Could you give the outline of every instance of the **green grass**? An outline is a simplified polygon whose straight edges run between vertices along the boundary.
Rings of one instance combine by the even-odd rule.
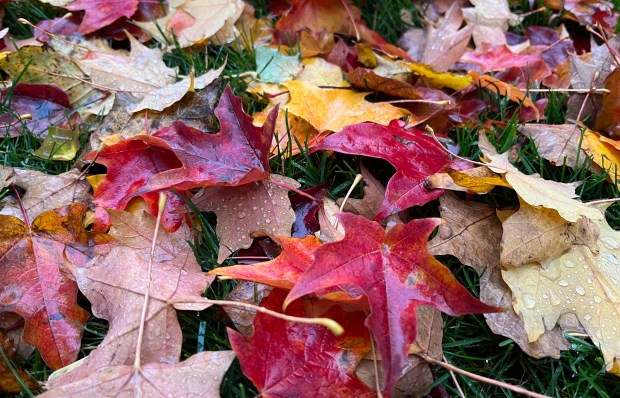
[[[569,337],[573,349],[563,353],[560,359],[534,359],[524,354],[512,340],[492,333],[481,316],[472,315],[456,318],[446,316],[443,343],[444,354],[449,362],[465,370],[510,383],[522,385],[531,390],[557,397],[599,396],[604,397],[620,396],[620,379],[606,373],[599,350],[588,340]],[[509,116],[517,105],[485,90],[478,93],[492,104],[473,126],[454,128],[449,134],[460,146],[460,155],[477,160],[480,155],[477,145],[477,132],[489,119],[508,122],[504,128],[493,127],[493,142],[500,152],[518,146],[519,161],[517,167],[525,173],[539,173],[545,178],[563,182],[583,181],[578,192],[584,200],[618,197],[618,189],[607,181],[605,175],[597,175],[588,171],[586,158],[583,166],[574,170],[565,166],[553,166],[539,156],[533,142],[518,135],[516,119]],[[271,161],[272,170],[295,179],[305,187],[327,184],[332,197],[340,197],[347,191],[362,162],[361,157],[322,153],[310,154],[305,150],[299,155],[280,154]],[[245,110],[251,113],[262,108],[263,104],[245,92],[245,83],[238,75],[256,68],[252,48],[210,46],[208,51],[173,49],[164,57],[168,65],[179,67],[179,73],[183,75],[193,70],[196,75],[227,62],[219,90],[229,83],[237,95],[243,96]],[[220,322],[216,306],[200,312],[181,312],[179,316],[184,338],[183,357],[202,351],[230,349],[225,330],[226,325]],[[414,26],[422,26],[421,11],[408,0],[391,0],[383,2],[362,1],[362,12],[369,26],[392,43],[409,27],[399,21],[402,8],[412,13]],[[24,128],[22,136],[1,138],[0,152],[1,164],[38,170],[51,174],[61,173],[72,168],[72,162],[60,162],[37,158],[31,154],[39,145],[39,140]],[[216,219],[213,213],[201,213],[195,210],[197,238],[191,243],[199,263],[205,271],[217,267],[218,239],[215,233]],[[56,9],[33,2],[18,2],[7,5],[5,23],[17,37],[26,37],[30,29],[17,22],[17,17],[24,17],[33,22],[63,14]],[[251,397],[257,394],[253,384],[244,377],[236,360],[226,376],[221,388],[222,397]],[[107,322],[92,317],[87,324],[80,356],[88,355],[101,341],[107,330]],[[467,396],[485,397],[516,396],[508,391],[456,375]],[[458,279],[475,294],[479,289],[478,275],[448,255],[440,258],[453,272]],[[550,100],[545,114],[548,123],[564,123],[566,96],[558,93],[543,94]],[[489,194],[475,199],[500,207],[517,205],[516,193],[507,189],[496,189]],[[23,366],[38,380],[45,380],[51,373],[36,352]],[[212,299],[224,299],[235,285],[234,281],[217,281],[211,285],[205,294]],[[512,30],[519,32],[526,26],[537,25],[550,26],[550,13],[546,11],[528,17]],[[444,386],[450,396],[458,396],[453,381],[443,368],[435,367],[437,378],[435,383]],[[393,170],[385,162],[362,160],[385,183]],[[614,228],[620,227],[620,205],[611,205],[606,213],[609,221]],[[431,204],[411,211],[417,216],[437,216],[437,204]],[[522,0],[515,5],[514,12],[529,11],[528,1]],[[0,115],[11,111],[5,100],[0,106]],[[257,3],[259,14],[265,14],[266,0]],[[83,145],[87,139],[86,128],[81,136]],[[361,196],[361,187],[357,188],[355,196]],[[6,188],[0,196],[12,193]],[[303,149],[305,143],[295,143]],[[86,299],[80,302],[87,307]]]

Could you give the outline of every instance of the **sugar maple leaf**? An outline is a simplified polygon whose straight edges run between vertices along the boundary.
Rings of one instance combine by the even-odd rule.
[[[79,351],[83,328],[90,314],[76,304],[78,291],[76,283],[62,273],[67,263],[65,250],[69,244],[88,244],[88,234],[81,224],[86,208],[82,205],[75,204],[53,211],[44,212],[29,225],[14,217],[0,215],[0,273],[3,277],[3,288],[0,292],[0,312],[14,312],[25,318],[24,341],[38,348],[44,361],[53,369],[61,368],[75,361]]]
[[[404,123],[394,120],[388,127],[372,123],[361,123],[346,127],[341,131],[326,138],[313,148],[312,152],[319,150],[332,150],[342,153],[367,156],[385,159],[395,167],[397,171],[387,184],[385,198],[375,219],[380,220],[394,213],[416,205],[422,205],[442,195],[443,190],[427,190],[424,186],[424,179],[430,175],[442,170],[445,166],[456,167],[444,150],[430,137],[420,130],[403,128]]]
[[[79,396],[119,397],[133,397],[137,396],[154,397],[202,396],[209,397],[218,397],[221,383],[227,370],[234,358],[234,353],[230,351],[216,351],[214,352],[201,352],[194,355],[182,362],[174,363],[149,363],[136,370],[133,365],[121,365],[105,367],[84,378],[53,389],[39,396],[45,398]]]
[[[266,398],[273,397],[374,397],[376,393],[355,376],[355,368],[361,359],[361,355],[371,347],[367,331],[363,325],[364,312],[345,312],[338,306],[334,306],[321,315],[336,320],[344,326],[345,334],[338,337],[322,326],[288,322],[260,313],[256,315],[254,322],[254,334],[248,338],[228,328],[229,340],[239,359],[243,373],[254,382],[261,396]],[[287,293],[274,289],[261,306],[274,310],[279,310]],[[314,316],[300,302],[294,304],[287,310],[287,314],[299,316]]]
[[[415,339],[416,323],[416,308],[421,305],[427,305],[454,316],[470,313],[492,312],[498,310],[477,300],[455,279],[447,268],[427,252],[427,238],[439,223],[437,219],[424,219],[414,220],[407,224],[397,224],[387,232],[377,223],[349,213],[340,213],[339,218],[345,229],[345,236],[343,240],[323,245],[316,250],[314,263],[302,276],[285,301],[286,305],[307,294],[337,286],[352,297],[365,295],[372,310],[365,323],[375,337],[381,355],[384,379],[383,390],[386,396],[391,394],[405,364],[409,345]]]
[[[24,126],[34,135],[43,138],[47,135],[48,128],[53,125],[69,128],[74,127],[81,122],[79,115],[73,112],[68,95],[56,86],[39,84],[28,84],[20,83],[0,91],[0,97],[13,112],[7,112],[0,116],[0,128],[8,132],[10,136],[14,137],[21,134]],[[30,113],[31,119],[17,119],[15,115],[20,116]],[[10,99],[6,98],[10,93]]]
[[[84,10],[85,14],[78,31],[83,34],[89,34],[101,28],[109,25],[113,22],[122,17],[131,17],[138,9],[139,0],[77,0],[64,7],[71,11],[77,11]]]
[[[174,189],[186,190],[202,186],[220,185],[225,186],[235,186],[265,179],[269,174],[269,150],[273,135],[276,112],[271,113],[262,127],[257,127],[252,124],[252,118],[244,112],[240,98],[235,96],[229,86],[226,86],[215,112],[222,128],[218,134],[207,134],[178,122],[173,123],[170,127],[161,129],[152,136],[163,141],[180,159],[183,166],[160,172],[148,180],[148,184],[136,193]]]

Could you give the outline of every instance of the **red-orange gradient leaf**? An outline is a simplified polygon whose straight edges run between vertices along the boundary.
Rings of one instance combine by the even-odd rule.
[[[346,312],[336,305],[323,314],[313,313],[309,302],[305,305],[301,301],[290,306],[286,314],[298,316],[322,316],[337,320],[345,329],[345,334],[336,337],[326,328],[321,326],[288,322],[260,313],[256,315],[253,325],[254,333],[250,339],[228,328],[229,340],[239,359],[243,373],[252,380],[263,398],[278,397],[375,397],[375,392],[355,376],[355,369],[360,360],[362,354],[371,348],[367,329],[363,326],[364,312]],[[286,293],[276,288],[263,303],[264,308],[279,310],[282,306]]]
[[[340,241],[324,244],[315,251],[315,262],[305,273],[286,299],[285,305],[305,295],[337,286],[353,297],[363,294],[367,297],[372,311],[365,322],[376,340],[382,359],[381,363],[384,377],[383,389],[385,397],[391,394],[405,364],[409,345],[416,338],[416,308],[421,305],[427,305],[454,316],[470,313],[492,312],[498,310],[477,300],[455,279],[447,268],[427,252],[427,238],[439,223],[438,219],[418,219],[405,224],[399,224],[386,231],[377,223],[350,213],[340,213],[339,218],[345,229],[345,238]]]
[[[37,347],[47,365],[54,369],[64,367],[77,359],[84,325],[90,314],[76,304],[78,289],[76,283],[62,272],[66,260],[65,251],[68,244],[88,244],[88,234],[81,224],[86,208],[82,205],[74,204],[52,211],[44,212],[34,220],[30,226],[15,217],[0,215],[0,275],[2,275],[2,289],[0,289],[0,312],[14,312],[25,318],[24,341]]]

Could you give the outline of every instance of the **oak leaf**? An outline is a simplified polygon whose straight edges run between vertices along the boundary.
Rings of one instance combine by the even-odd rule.
[[[339,218],[345,230],[344,240],[324,244],[316,250],[314,263],[302,276],[285,301],[285,306],[307,294],[337,286],[353,298],[365,295],[372,310],[365,323],[377,341],[378,350],[381,355],[384,380],[383,390],[386,395],[391,394],[404,366],[409,345],[416,338],[416,308],[421,305],[428,305],[454,316],[475,312],[490,312],[498,309],[479,302],[455,279],[447,268],[436,260],[427,252],[427,239],[440,221],[433,219],[419,219],[406,224],[397,224],[386,232],[379,224],[349,213],[340,213]]]
[[[595,254],[586,246],[576,244],[560,257],[544,263],[542,267],[537,264],[530,264],[503,270],[502,277],[513,292],[515,311],[523,318],[529,341],[534,342],[547,330],[551,329],[557,322],[560,316],[567,313],[575,313],[594,344],[601,348],[608,372],[620,373],[620,315],[620,307],[617,300],[620,295],[620,276],[619,272],[620,256],[620,233],[614,230],[604,221],[593,221],[600,229],[598,243],[601,253]]]
[[[487,166],[495,172],[504,174],[506,180],[523,200],[533,206],[540,206],[557,210],[561,217],[570,222],[575,222],[582,216],[595,220],[600,220],[605,217],[600,210],[578,201],[574,190],[579,183],[567,184],[543,179],[537,174],[525,175],[508,161],[508,153],[498,154],[484,133],[479,135],[479,147],[489,161]]]
[[[314,396],[323,397],[336,396],[375,397],[375,392],[355,376],[354,370],[361,359],[361,355],[370,349],[369,335],[363,324],[365,314],[361,311],[347,312],[335,305],[325,312],[316,314],[312,312],[312,302],[304,308],[303,302],[297,302],[289,306],[286,314],[298,316],[322,316],[336,320],[345,327],[345,333],[337,338],[327,328],[317,325],[288,322],[260,313],[254,318],[254,334],[248,338],[228,328],[229,340],[239,359],[243,373],[253,382],[262,397],[279,397],[286,396],[307,397]],[[279,310],[286,296],[285,292],[275,289],[262,304],[266,309]]]
[[[83,205],[75,204],[52,211],[48,211],[41,214],[30,224],[11,216],[0,215],[1,240],[0,245],[0,269],[3,276],[3,289],[0,293],[0,312],[14,312],[25,318],[24,341],[37,347],[44,361],[54,370],[74,362],[78,355],[83,328],[89,316],[88,312],[77,305],[78,288],[75,282],[63,274],[68,261],[65,252],[68,245],[87,245],[89,238],[81,223],[86,210]]]
[[[589,247],[594,253],[598,252],[597,240],[598,236],[598,227],[589,219],[582,217],[572,224],[561,218],[556,210],[530,206],[526,202],[521,201],[519,210],[502,222],[503,232],[501,247],[501,262],[504,267],[517,267],[522,265],[535,263],[542,264],[557,257],[574,245],[583,245]]]
[[[312,152],[320,150],[332,150],[342,153],[367,156],[385,159],[395,167],[397,171],[387,184],[385,198],[375,219],[380,220],[394,213],[412,206],[425,204],[441,195],[442,190],[429,190],[424,187],[425,178],[441,170],[446,166],[456,166],[438,143],[419,129],[404,129],[404,124],[394,120],[388,127],[372,123],[361,123],[345,127],[342,131],[327,137],[311,150]]]
[[[233,187],[205,187],[191,199],[196,208],[202,211],[214,211],[217,216],[216,232],[220,240],[220,247],[218,257],[218,263],[222,262],[233,252],[241,248],[248,248],[252,243],[252,235],[256,233],[273,235],[290,236],[292,226],[295,221],[295,215],[288,197],[288,189],[281,186],[299,187],[299,183],[292,179],[272,173],[267,179]]]

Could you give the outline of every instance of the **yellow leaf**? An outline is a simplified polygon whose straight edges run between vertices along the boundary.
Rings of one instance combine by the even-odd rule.
[[[479,147],[489,161],[488,166],[493,172],[504,174],[507,181],[510,185],[524,201],[533,206],[542,206],[546,208],[557,210],[561,217],[568,221],[575,222],[582,216],[592,219],[601,220],[605,217],[600,210],[576,200],[575,188],[582,183],[567,184],[543,179],[537,174],[525,175],[512,165],[508,159],[508,153],[498,154],[493,146],[482,132],[479,137]]]
[[[386,103],[371,103],[363,99],[369,94],[343,89],[323,89],[308,83],[300,81],[290,81],[282,85],[289,89],[291,100],[279,111],[291,113],[306,120],[320,132],[327,131],[338,131],[346,126],[363,122],[374,122],[379,124],[386,125],[392,120],[407,116],[409,112]]]
[[[618,184],[618,171],[620,168],[620,152],[610,141],[612,141],[591,130],[586,129],[582,142],[582,148],[592,159],[600,167],[608,172],[608,179],[612,182]]]
[[[487,75],[481,75],[473,70],[468,72],[475,84],[488,89],[500,95],[504,96],[517,103],[523,103],[524,106],[532,108],[535,111],[537,120],[540,119],[540,114],[538,109],[532,100],[522,92],[519,88]]]
[[[107,174],[99,174],[95,175],[92,175],[84,177],[91,186],[94,192],[95,191],[96,191],[99,185],[105,178]]]
[[[305,81],[313,84],[317,86],[348,87],[349,83],[343,79],[343,74],[341,68],[338,66],[328,62],[321,58],[315,57],[302,60],[303,70],[295,80]]]
[[[445,189],[481,194],[489,193],[495,186],[511,187],[506,181],[486,167],[483,166],[462,171],[455,170],[450,168],[446,168],[446,173],[437,173],[428,177],[424,185],[430,189]]]
[[[474,82],[470,76],[465,75],[461,75],[445,72],[436,72],[429,66],[423,64],[400,62],[401,65],[405,66],[415,73],[423,77],[434,87],[439,88],[447,87],[456,90],[460,90],[466,88]]]
[[[48,132],[42,144],[33,154],[36,156],[46,159],[66,161],[73,159],[80,147],[79,142],[79,131],[54,126],[50,126]]]
[[[536,263],[501,271],[503,278],[513,292],[515,310],[523,319],[529,342],[534,342],[547,330],[552,329],[561,315],[571,313],[576,315],[590,337],[594,345],[600,347],[608,371],[620,375],[620,232],[615,231],[604,221],[594,221],[600,230],[598,242],[601,252],[596,256],[587,246],[575,245],[567,252],[561,256],[540,266]]]

